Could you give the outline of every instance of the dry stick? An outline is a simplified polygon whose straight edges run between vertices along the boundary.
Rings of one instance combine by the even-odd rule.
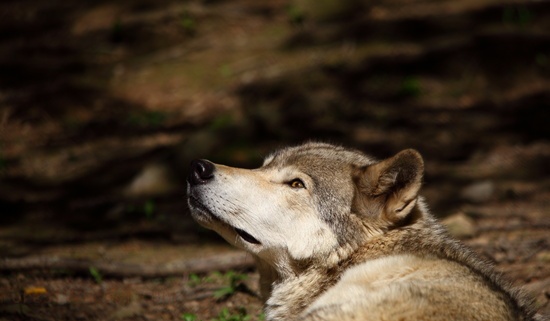
[[[253,259],[249,254],[242,252],[232,252],[209,257],[188,259],[159,265],[133,264],[114,262],[110,262],[95,260],[78,259],[42,256],[33,256],[21,258],[8,258],[0,259],[0,271],[15,271],[37,269],[60,269],[78,272],[89,273],[90,266],[96,268],[103,276],[122,277],[139,276],[148,278],[161,277],[176,276],[189,273],[201,273],[213,271],[246,268],[252,267],[254,263]]]

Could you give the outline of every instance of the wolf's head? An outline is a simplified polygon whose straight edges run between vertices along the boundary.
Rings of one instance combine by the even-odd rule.
[[[192,161],[188,183],[188,197],[192,215],[200,224],[217,232],[233,245],[242,248],[275,265],[281,254],[295,260],[322,260],[343,248],[354,248],[363,244],[372,236],[393,228],[405,225],[417,201],[423,170],[423,162],[419,153],[413,150],[405,150],[386,160],[376,161],[360,152],[324,143],[309,143],[299,146],[282,149],[267,157],[261,168],[250,170],[217,165],[205,160]]]

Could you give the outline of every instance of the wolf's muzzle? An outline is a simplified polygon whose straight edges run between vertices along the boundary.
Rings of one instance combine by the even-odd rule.
[[[193,160],[190,165],[190,172],[188,177],[188,181],[190,185],[198,185],[207,183],[214,178],[215,165],[209,161],[201,159],[197,160]]]

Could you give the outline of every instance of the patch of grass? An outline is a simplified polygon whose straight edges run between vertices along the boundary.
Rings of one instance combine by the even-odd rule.
[[[125,211],[127,213],[133,215],[143,215],[148,220],[152,220],[155,216],[156,212],[156,205],[154,200],[152,199],[147,199],[144,203],[140,204],[130,204],[126,206]]]
[[[216,318],[212,319],[212,321],[244,321],[251,320],[251,316],[249,315],[244,307],[239,307],[235,313],[231,313],[227,308],[222,309]]]
[[[184,12],[181,17],[180,20],[180,24],[184,31],[188,34],[193,35],[196,33],[197,25],[196,21],[188,12]]]
[[[190,313],[182,313],[184,314],[180,315],[180,319],[184,321],[198,321],[198,317],[194,314]]]
[[[202,278],[196,274],[192,273],[187,277],[189,278],[188,282],[187,282],[190,287],[194,287],[202,283],[203,282],[203,278]]]
[[[415,77],[406,77],[401,84],[400,93],[405,96],[412,97],[418,97],[421,93],[421,88],[419,79]]]
[[[201,276],[197,274],[193,273],[189,274],[187,284],[191,287],[195,287],[204,283],[225,283],[227,278],[226,275],[216,271],[206,276]]]
[[[102,276],[100,272],[96,267],[92,266],[90,266],[89,269],[89,271],[91,275],[94,279],[97,284],[101,284],[102,282]]]
[[[145,215],[146,219],[150,220],[152,219],[155,212],[155,202],[152,200],[148,200],[144,203],[143,207],[143,211]]]
[[[246,274],[238,273],[234,271],[229,271],[222,275],[222,278],[226,280],[227,285],[219,289],[214,292],[214,298],[218,300],[225,299],[232,295],[236,292],[243,286],[241,281],[245,280],[248,276]]]

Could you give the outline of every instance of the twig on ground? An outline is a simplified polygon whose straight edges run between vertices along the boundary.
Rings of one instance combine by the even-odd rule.
[[[175,276],[190,273],[203,273],[213,271],[247,268],[252,267],[254,263],[253,259],[249,254],[242,252],[232,252],[209,257],[199,258],[195,258],[156,265],[142,264],[132,264],[117,262],[109,262],[105,261],[44,256],[32,256],[20,258],[8,258],[0,259],[0,271],[12,271],[46,269],[59,269],[82,273],[88,273],[91,266],[95,267],[103,276],[120,277],[125,277],[136,276],[149,278]]]

